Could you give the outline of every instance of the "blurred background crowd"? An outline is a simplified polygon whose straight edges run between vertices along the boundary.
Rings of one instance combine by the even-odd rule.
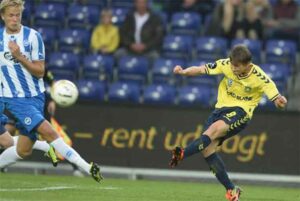
[[[55,79],[69,79],[76,83],[80,92],[80,99],[104,102],[115,102],[139,104],[152,104],[212,107],[215,101],[218,83],[221,77],[217,76],[211,77],[207,76],[188,78],[174,76],[172,72],[174,65],[190,66],[203,64],[227,57],[228,52],[234,44],[242,43],[248,46],[253,55],[253,62],[261,67],[276,83],[281,93],[287,96],[290,101],[288,110],[300,110],[300,62],[299,58],[300,40],[300,0],[42,0],[26,0],[23,16],[23,24],[34,28],[42,34],[46,48],[46,56],[47,67],[53,74]],[[275,109],[264,97],[260,104],[260,109]]]

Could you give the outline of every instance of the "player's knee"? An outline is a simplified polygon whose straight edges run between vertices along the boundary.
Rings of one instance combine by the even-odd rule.
[[[25,158],[31,155],[32,153],[32,149],[18,149],[17,147],[17,152],[20,157],[24,159]]]

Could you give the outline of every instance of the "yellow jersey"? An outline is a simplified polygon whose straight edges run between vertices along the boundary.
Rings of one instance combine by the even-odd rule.
[[[205,65],[205,70],[208,75],[213,75],[224,74],[224,78],[222,80],[219,85],[217,102],[215,106],[216,108],[229,107],[235,107],[235,106],[243,108],[245,112],[249,115],[249,118],[251,118],[254,110],[257,106],[260,100],[265,93],[269,100],[274,101],[279,95],[278,89],[273,81],[269,77],[260,67],[256,65],[251,63],[251,69],[247,76],[241,77],[234,74],[231,68],[231,63],[229,58],[219,60],[214,63],[209,63]]]

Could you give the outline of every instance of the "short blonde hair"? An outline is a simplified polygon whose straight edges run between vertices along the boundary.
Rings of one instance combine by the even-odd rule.
[[[14,6],[12,7],[16,6],[20,6],[22,11],[24,10],[24,1],[22,0],[2,0],[0,4],[0,13],[4,13],[4,12],[7,7]]]

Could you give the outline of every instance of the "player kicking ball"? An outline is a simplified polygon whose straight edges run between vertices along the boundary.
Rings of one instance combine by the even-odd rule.
[[[204,127],[204,131],[200,138],[194,141],[185,148],[177,147],[173,150],[170,165],[172,168],[178,165],[179,162],[197,153],[201,152],[209,166],[211,170],[217,178],[220,183],[226,188],[226,199],[230,201],[238,201],[241,194],[241,189],[233,184],[229,178],[223,161],[216,152],[217,147],[221,145],[225,140],[237,134],[247,126],[252,117],[253,112],[263,95],[265,93],[269,100],[273,102],[277,108],[284,108],[287,103],[286,98],[279,93],[275,84],[260,67],[251,62],[252,57],[250,51],[244,45],[236,45],[230,52],[229,58],[219,60],[214,63],[210,63],[200,66],[192,66],[185,69],[177,65],[173,70],[175,74],[186,76],[194,76],[204,74],[213,75],[222,74],[225,76],[219,84],[217,101],[215,109],[209,117]]]

